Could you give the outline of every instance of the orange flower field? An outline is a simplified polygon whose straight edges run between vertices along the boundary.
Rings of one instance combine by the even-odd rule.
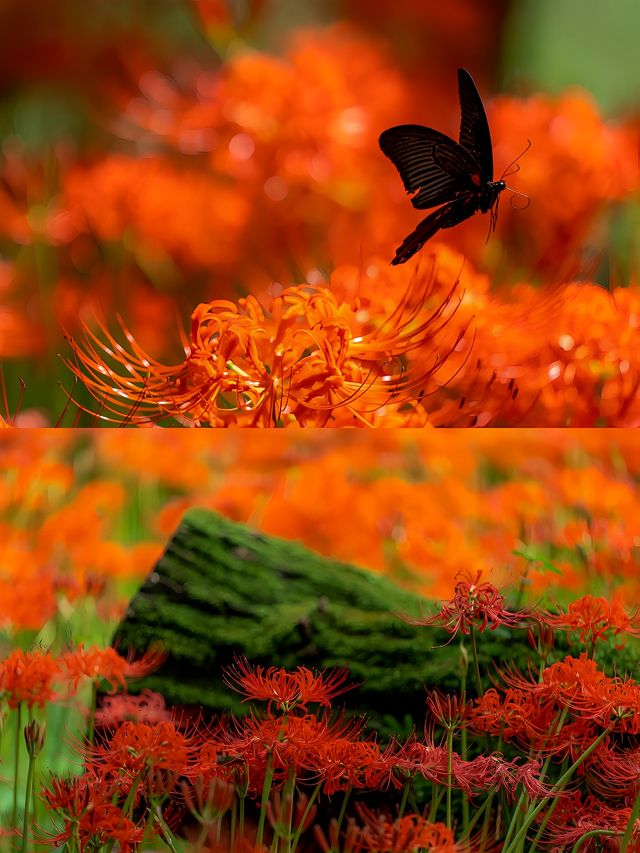
[[[93,50],[104,65],[79,82],[62,60],[31,72],[37,80],[53,74],[62,92],[72,92],[88,130],[74,135],[65,124],[34,155],[18,132],[7,135],[0,160],[0,293],[0,357],[3,361],[5,422],[38,425],[341,426],[639,426],[637,221],[639,193],[638,111],[605,118],[588,91],[574,87],[554,96],[522,86],[509,94],[490,89],[491,28],[505,25],[498,8],[457,0],[446,14],[431,2],[398,9],[398,42],[384,35],[393,4],[380,3],[379,17],[365,15],[357,2],[343,2],[341,19],[283,31],[278,50],[259,47],[273,12],[268,2],[239,4],[198,0],[177,5],[199,35],[194,55],[157,56],[143,37],[118,56],[119,32],[111,20],[100,44],[86,43],[80,55],[76,32],[60,33],[59,56],[87,64]],[[457,227],[440,231],[410,262],[391,269],[393,251],[418,221],[398,175],[378,146],[380,132],[401,122],[422,123],[455,135],[459,116],[455,87],[455,56],[476,74],[491,128],[496,180],[507,168],[509,189],[503,193],[496,231],[487,240],[488,218],[478,214]],[[434,32],[446,57],[417,50],[402,55],[411,34]],[[473,34],[483,27],[487,56],[472,55]],[[17,65],[13,87],[27,86]]]
[[[342,432],[278,435],[260,439],[239,433],[220,436],[160,431],[116,432],[88,431],[73,432],[33,431],[0,433],[0,508],[2,513],[0,622],[9,637],[41,630],[45,623],[70,613],[90,626],[94,612],[110,624],[121,616],[129,596],[151,568],[188,506],[207,507],[273,535],[300,541],[317,552],[370,569],[434,600],[446,596],[460,570],[480,571],[495,584],[520,584],[531,601],[543,595],[560,602],[587,592],[608,597],[616,593],[630,607],[639,600],[638,541],[640,502],[637,440],[634,431],[490,431],[486,433],[385,431],[364,441],[359,433]]]

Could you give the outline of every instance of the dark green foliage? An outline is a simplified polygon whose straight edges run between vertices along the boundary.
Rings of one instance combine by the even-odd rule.
[[[161,669],[137,685],[161,692],[170,704],[201,707],[210,712],[243,711],[239,696],[226,688],[220,674],[239,652],[255,663],[293,668],[301,663],[317,669],[346,664],[358,689],[344,695],[345,706],[369,716],[370,724],[384,735],[405,735],[414,724],[420,730],[424,720],[425,687],[458,691],[461,677],[459,637],[448,644],[449,636],[440,630],[409,625],[396,614],[434,613],[433,605],[397,587],[384,577],[317,555],[301,545],[258,533],[204,509],[189,510],[152,573],[134,598],[114,640],[121,650],[145,650],[153,642],[161,642],[170,655]],[[511,663],[524,669],[532,652],[523,633],[500,629],[478,636],[481,671],[494,671],[492,664]],[[613,654],[619,671],[629,664],[629,655]]]

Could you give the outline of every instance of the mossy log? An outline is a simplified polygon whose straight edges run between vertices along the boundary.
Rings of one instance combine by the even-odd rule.
[[[119,649],[140,652],[159,641],[169,654],[162,668],[136,685],[160,692],[170,704],[200,708],[207,712],[243,712],[247,706],[222,682],[221,671],[242,653],[253,663],[291,668],[301,664],[318,669],[345,664],[358,688],[342,697],[346,707],[367,715],[370,725],[384,736],[406,734],[415,725],[419,730],[424,720],[425,687],[456,691],[461,686],[460,642],[440,630],[409,625],[397,614],[433,613],[433,605],[379,575],[319,555],[297,543],[262,534],[205,509],[188,510],[152,572],[133,599],[114,639]],[[480,667],[485,671],[504,661],[525,669],[532,652],[522,632],[485,631],[479,642]]]

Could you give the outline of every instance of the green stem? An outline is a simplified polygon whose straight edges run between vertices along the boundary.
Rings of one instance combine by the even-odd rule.
[[[592,753],[610,732],[612,727],[610,725],[597,737],[577,760],[572,764],[551,789],[549,795],[543,798],[535,808],[531,809],[525,817],[523,824],[518,832],[509,848],[505,844],[502,853],[508,853],[511,849],[516,850],[516,846],[525,835],[532,822],[552,796],[560,791],[571,777],[575,771]]]
[[[486,814],[490,808],[494,796],[496,792],[496,788],[490,789],[490,791],[488,796],[480,808],[475,811],[473,818],[469,821],[468,825],[461,834],[458,839],[459,843],[466,839],[469,835],[481,817],[485,814],[485,823],[483,826],[483,839],[485,835],[486,837],[485,826],[488,830],[488,825],[486,822]]]
[[[640,788],[635,800],[628,823],[627,824],[622,840],[620,849],[620,853],[626,853],[630,841],[633,833],[634,826],[638,818],[640,811]]]
[[[261,804],[260,813],[256,838],[256,848],[262,847],[267,807],[270,791],[273,779],[273,765],[272,754],[270,751],[267,761],[261,799]]]
[[[291,847],[293,853],[295,853],[300,836],[303,831],[306,820],[315,800],[319,794],[321,783],[315,787],[313,792],[308,801],[297,827],[293,839]]]
[[[92,690],[89,710],[89,714],[87,738],[90,744],[93,744],[94,740],[95,716],[98,686],[96,681],[93,680],[91,690]]]
[[[481,680],[477,647],[475,627],[471,626],[470,631],[470,635],[472,650],[472,654],[474,669],[475,684],[478,697],[483,696],[483,690]]]
[[[469,810],[469,799],[467,793],[463,791],[462,794],[462,823],[463,831],[466,831],[469,824],[469,819],[470,815]],[[461,741],[461,753],[464,757],[467,752],[467,731],[463,722],[460,735]]]
[[[398,813],[398,817],[401,818],[403,817],[406,806],[410,788],[411,786],[411,779],[408,779],[404,787]]]
[[[285,808],[289,811],[284,814],[287,822],[287,853],[291,853],[292,847],[292,827],[294,803],[295,785],[295,771],[292,766],[289,771],[289,776],[284,792],[284,802]],[[287,800],[290,795],[290,802]]]
[[[409,792],[409,803],[414,813],[417,814],[421,812],[421,808],[419,807],[415,793],[412,786]]]
[[[446,802],[446,825],[448,829],[452,829],[452,778],[453,748],[453,726],[448,726],[446,743],[447,751],[447,779]]]
[[[572,848],[571,853],[579,853],[580,847],[583,842],[588,839],[599,835],[602,836],[615,836],[619,834],[614,831],[601,829],[594,829],[596,830],[591,830],[583,834],[576,842]]]
[[[141,780],[140,776],[136,776],[132,784],[129,792],[122,807],[122,811],[127,818],[131,819],[137,790],[140,784]]]
[[[513,812],[512,816],[503,844],[503,850],[506,850],[508,845],[511,840],[512,835],[516,829],[517,824],[521,811],[525,796],[524,788],[522,788],[517,802]]]
[[[491,815],[491,806],[497,790],[494,788],[488,795],[486,803],[486,809],[481,833],[480,846],[480,853],[483,853],[488,835],[490,815]],[[497,755],[502,755],[503,745],[503,727],[501,727],[498,743],[495,751]]]
[[[336,838],[338,838],[345,815],[347,806],[352,790],[350,785],[345,791],[341,807],[338,818],[336,830]]]
[[[429,814],[429,821],[434,823],[439,805],[444,795],[444,789],[441,785],[436,787],[435,796],[433,793],[433,785],[432,788],[432,796]]]
[[[529,853],[535,853],[538,849],[537,845],[558,803],[558,798],[555,798],[553,802],[550,806],[541,822],[532,844],[529,850]],[[560,776],[566,771],[566,758],[562,763],[560,771]]]
[[[160,827],[163,840],[172,853],[178,853],[173,842],[172,833],[170,829],[162,817],[160,804],[152,806],[154,819]]]
[[[239,810],[239,837],[241,841],[245,838],[245,803],[246,793],[240,797]]]
[[[468,670],[468,658],[464,644],[460,642],[461,666],[461,686],[460,690],[462,705],[466,703],[467,672]],[[469,799],[467,793],[462,791],[462,819],[463,831],[467,830],[469,823]],[[468,733],[463,719],[461,723],[460,744],[461,756],[466,759],[468,747]]]
[[[29,823],[30,806],[32,794],[34,772],[34,768],[36,759],[35,756],[30,756],[29,761],[27,780],[26,785],[23,824],[22,853],[26,853],[28,840],[29,828],[28,821]]]
[[[12,818],[11,824],[12,828],[17,828],[19,774],[20,760],[21,735],[22,721],[22,702],[17,706],[17,714],[15,740],[14,773],[13,788],[13,795]]]
[[[234,851],[235,836],[237,813],[237,798],[234,797],[232,805],[231,816],[230,839],[230,843],[229,847],[230,851]]]

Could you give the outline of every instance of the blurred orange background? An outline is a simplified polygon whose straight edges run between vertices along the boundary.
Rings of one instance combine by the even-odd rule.
[[[155,359],[174,365],[185,357],[180,334],[200,302],[254,295],[269,311],[288,286],[328,286],[357,318],[352,334],[381,326],[417,273],[439,272],[431,299],[436,306],[463,272],[462,305],[434,344],[441,355],[455,348],[445,394],[441,382],[424,380],[419,414],[436,425],[637,425],[640,417],[634,394],[640,374],[636,353],[638,180],[638,71],[626,37],[639,13],[635,4],[622,0],[604,14],[597,4],[555,6],[550,2],[457,0],[453,2],[328,0],[302,4],[280,0],[153,0],[38,2],[7,0],[0,9],[5,48],[0,59],[0,353],[3,365],[6,420],[53,426],[65,411],[68,393],[95,412],[107,387],[93,400],[63,362],[81,358],[63,338],[102,322],[113,331],[121,314],[136,343]],[[388,270],[394,249],[418,221],[396,172],[377,147],[378,133],[392,124],[418,121],[456,136],[459,121],[455,69],[469,67],[488,106],[497,176],[532,141],[511,184],[532,199],[526,211],[502,201],[498,230],[486,243],[487,221],[481,215],[437,236],[414,265]],[[72,407],[63,423],[97,423]],[[389,425],[416,425],[418,421],[395,414]],[[580,15],[580,34],[573,29],[569,6]],[[562,54],[556,42],[571,30]],[[516,380],[520,399],[510,398]]]

